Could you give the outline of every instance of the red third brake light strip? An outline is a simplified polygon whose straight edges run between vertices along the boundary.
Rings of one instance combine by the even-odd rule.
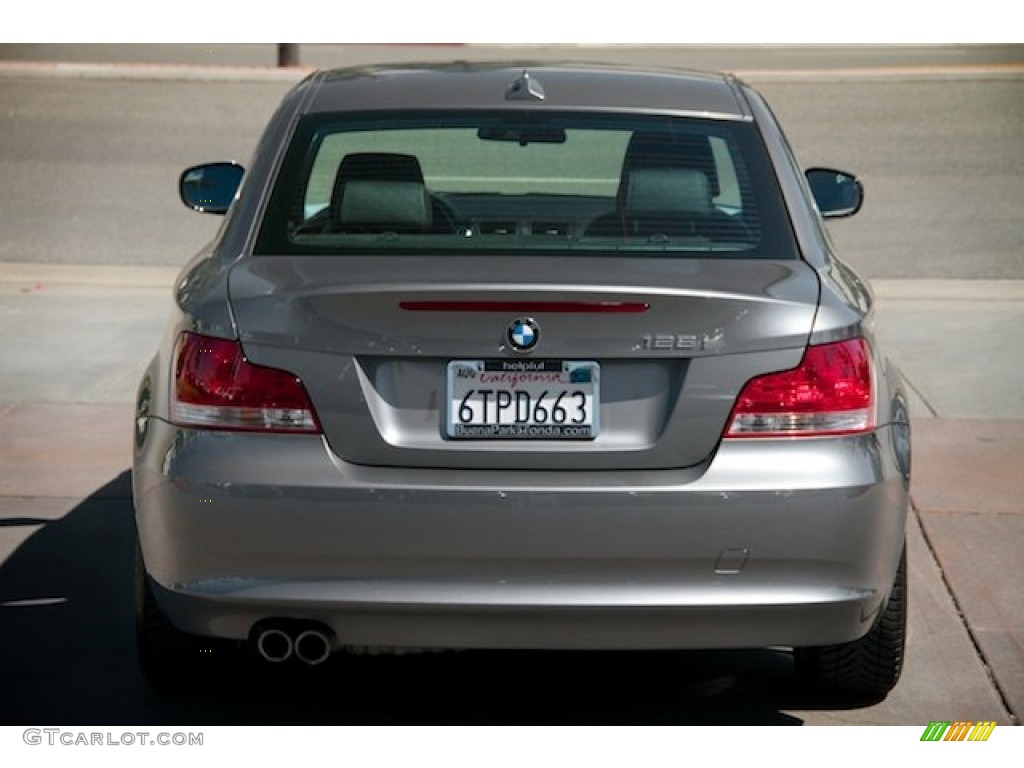
[[[405,311],[455,312],[550,313],[642,313],[647,311],[650,305],[642,302],[583,302],[561,301],[403,301],[398,305]]]

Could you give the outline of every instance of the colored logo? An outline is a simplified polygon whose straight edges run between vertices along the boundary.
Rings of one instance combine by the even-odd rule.
[[[931,721],[921,736],[921,741],[987,741],[997,723],[993,721],[982,721],[978,722],[968,721]]]
[[[518,351],[528,351],[534,348],[538,342],[539,338],[539,327],[536,322],[529,318],[518,318],[510,324],[507,333],[507,338],[512,347]]]

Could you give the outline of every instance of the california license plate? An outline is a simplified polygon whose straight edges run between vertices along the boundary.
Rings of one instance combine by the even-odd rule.
[[[490,361],[486,360],[459,360],[448,363],[446,435],[450,438],[564,440],[584,440],[596,438],[599,430],[599,364],[591,361],[523,360]]]

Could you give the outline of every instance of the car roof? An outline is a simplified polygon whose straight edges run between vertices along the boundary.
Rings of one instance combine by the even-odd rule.
[[[453,62],[447,63],[382,65],[315,72],[305,84],[313,89],[304,111],[310,113],[415,109],[446,109],[583,110],[664,113],[737,120],[753,119],[736,79],[729,75],[688,70],[634,69],[604,65],[560,64],[521,62]],[[508,93],[519,80],[518,99]]]

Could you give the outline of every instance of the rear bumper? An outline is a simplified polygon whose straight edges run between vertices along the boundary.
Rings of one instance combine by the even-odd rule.
[[[243,639],[257,620],[301,617],[331,626],[339,646],[612,649],[748,647],[825,644],[853,640],[868,630],[892,583],[903,542],[908,490],[893,458],[888,428],[863,436],[794,441],[726,440],[709,466],[679,471],[577,472],[410,470],[358,467],[339,462],[319,437],[242,435],[181,430],[153,418],[135,466],[136,515],[143,556],[159,601],[176,627],[196,634]]]

